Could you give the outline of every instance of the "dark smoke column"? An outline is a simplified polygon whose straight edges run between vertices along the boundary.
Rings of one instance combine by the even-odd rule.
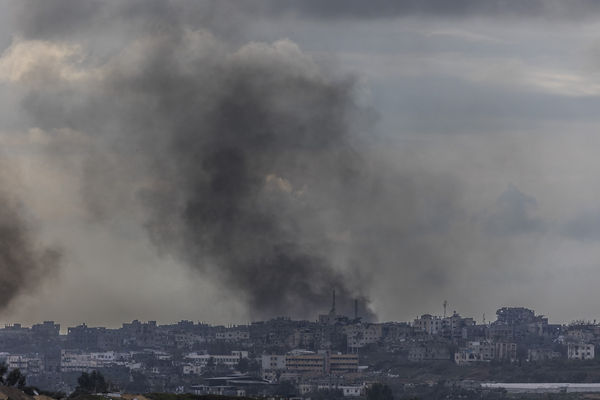
[[[43,277],[55,271],[59,264],[61,256],[59,250],[46,248],[38,248],[34,239],[34,233],[24,217],[22,207],[8,191],[2,179],[0,179],[0,311],[4,310],[17,296],[25,291],[34,287]]]
[[[161,252],[174,255],[199,273],[199,278],[216,282],[247,304],[253,318],[281,315],[312,318],[328,308],[331,289],[336,288],[340,308],[347,307],[351,313],[353,298],[365,298],[358,289],[359,273],[340,258],[339,238],[348,236],[363,186],[363,161],[352,143],[355,132],[365,126],[366,111],[354,104],[354,81],[348,77],[332,78],[323,73],[319,66],[293,43],[285,39],[272,44],[252,43],[234,49],[209,33],[171,25],[163,31],[132,40],[111,59],[90,69],[76,81],[61,81],[61,76],[27,95],[23,103],[36,125],[47,131],[64,128],[86,135],[90,149],[82,183],[83,199],[90,199],[90,209],[102,216],[118,215],[120,202],[101,204],[102,199],[123,198],[115,192],[133,190],[141,202],[150,236]],[[52,71],[35,71],[40,76],[51,76]]]
[[[340,204],[358,188],[357,179],[360,162],[349,143],[352,119],[358,120],[361,111],[353,104],[353,81],[326,79],[317,66],[291,42],[281,41],[273,45],[253,44],[225,56],[212,66],[195,59],[191,65],[152,69],[146,64],[140,70],[153,72],[147,76],[136,75],[118,83],[119,96],[134,96],[139,88],[157,100],[158,107],[147,111],[153,125],[166,127],[160,134],[168,137],[158,170],[169,173],[162,177],[162,190],[147,190],[143,196],[152,216],[148,226],[155,243],[181,256],[188,264],[217,276],[235,295],[241,296],[255,316],[291,315],[297,317],[315,318],[317,312],[326,309],[332,288],[337,290],[339,303],[351,309],[355,295],[345,274],[332,266],[329,251],[329,235],[345,217],[339,214]]]

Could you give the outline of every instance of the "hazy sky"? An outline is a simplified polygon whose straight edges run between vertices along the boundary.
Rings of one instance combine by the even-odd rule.
[[[35,255],[22,279],[34,281],[20,289],[4,310],[0,321],[28,323],[54,319],[66,325],[81,323],[115,325],[133,318],[166,322],[187,319],[219,323],[242,322],[283,313],[280,304],[290,308],[292,316],[316,318],[318,310],[327,311],[330,287],[338,285],[345,302],[356,296],[367,299],[378,320],[409,320],[423,313],[441,313],[444,299],[461,314],[490,320],[500,306],[527,306],[557,322],[600,318],[597,305],[600,300],[600,157],[600,8],[593,2],[509,1],[248,1],[0,1],[0,5],[0,130],[3,206],[27,226],[26,249]],[[44,248],[62,253],[59,267],[45,268]],[[241,184],[218,192],[214,182],[234,176]],[[2,264],[3,280],[11,270]]]

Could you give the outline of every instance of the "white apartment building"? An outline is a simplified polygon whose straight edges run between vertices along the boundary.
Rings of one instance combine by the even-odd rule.
[[[248,358],[248,351],[233,351],[228,355],[218,355],[200,354],[195,352],[187,354],[184,358],[192,362],[184,365],[183,366],[183,374],[201,374],[212,358],[215,365],[224,365],[231,368],[235,368],[241,359]]]
[[[99,367],[103,364],[107,364],[114,363],[116,360],[116,355],[114,351],[107,351],[105,352],[96,352],[90,353],[90,359],[96,361]]]
[[[503,360],[512,362],[516,360],[516,343],[480,341],[472,341],[455,353],[454,356],[455,363],[459,365],[464,365],[473,362],[488,362],[494,360]]]
[[[585,343],[568,343],[568,349],[567,353],[568,359],[573,360],[589,360],[594,359],[595,355],[595,347],[593,344]]]
[[[95,368],[97,368],[97,360],[93,360],[90,353],[85,353],[72,350],[61,350],[61,360],[60,364],[61,372],[89,372]]]
[[[192,364],[184,364],[182,367],[182,371],[184,375],[199,375],[203,373],[204,367],[200,365]]]
[[[270,370],[286,370],[286,355],[262,355],[261,361],[262,369],[263,371]]]
[[[26,375],[35,375],[41,373],[43,370],[43,361],[41,357],[37,355],[28,355],[15,354],[11,355],[6,355],[6,363],[9,369],[10,370],[19,368],[20,372]]]
[[[94,369],[108,366],[112,364],[125,364],[125,361],[119,361],[124,360],[131,358],[129,353],[117,353],[113,351],[99,352],[83,352],[75,350],[61,350],[61,362],[60,364],[62,372],[89,372]]]
[[[436,335],[441,333],[443,326],[443,322],[442,318],[428,314],[424,314],[419,318],[415,319],[413,323],[413,327],[426,333],[430,335]]]
[[[488,342],[484,342],[474,341],[475,342],[470,342],[463,348],[454,354],[455,363],[459,365],[463,365],[474,362],[479,362],[483,361],[488,362],[495,358],[495,347],[493,343]]]

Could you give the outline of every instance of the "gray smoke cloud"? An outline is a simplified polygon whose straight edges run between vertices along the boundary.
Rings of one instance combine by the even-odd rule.
[[[455,179],[412,170],[400,171],[375,147],[372,129],[377,113],[357,103],[357,80],[316,62],[288,39],[269,44],[251,42],[241,46],[203,29],[198,30],[181,19],[171,20],[173,12],[148,12],[129,19],[143,19],[144,33],[148,24],[159,24],[152,36],[124,34],[129,43],[110,57],[79,63],[76,49],[61,47],[47,53],[64,55],[54,61],[34,64],[21,79],[35,79],[35,89],[27,92],[22,104],[36,126],[47,132],[70,130],[88,137],[82,192],[95,218],[109,218],[130,205],[114,200],[125,198],[118,193],[130,190],[135,198],[132,207],[143,209],[148,235],[163,254],[173,255],[200,273],[199,279],[215,279],[248,304],[252,317],[287,315],[310,318],[329,307],[332,289],[336,289],[338,310],[351,315],[354,298],[360,299],[362,316],[374,319],[368,303],[369,283],[390,268],[405,270],[410,280],[442,279],[442,252],[430,236],[445,233],[460,213]],[[68,28],[73,17],[94,9],[91,26],[116,11],[126,21],[121,4],[90,3],[78,11],[60,12],[65,3],[53,1],[47,10],[26,9],[23,32],[32,37],[69,35],[81,28],[82,21]],[[62,147],[51,151],[63,157]],[[67,20],[65,24],[56,23],[56,18]],[[46,17],[55,23],[42,23]]]
[[[99,221],[141,211],[149,237],[163,255],[173,256],[190,266],[200,279],[213,280],[246,303],[253,318],[281,315],[310,318],[329,307],[332,289],[338,293],[338,310],[350,314],[355,297],[361,300],[361,315],[374,319],[368,297],[374,281],[387,279],[409,298],[423,287],[442,287],[463,269],[464,256],[477,246],[479,231],[465,222],[459,181],[452,174],[435,174],[385,148],[372,131],[378,115],[358,102],[356,79],[317,62],[288,39],[270,43],[251,42],[240,45],[214,23],[190,22],[189,15],[222,15],[227,6],[206,2],[194,7],[185,2],[154,2],[134,13],[137,2],[91,2],[81,5],[53,0],[40,7],[34,2],[19,3],[23,41],[16,39],[8,55],[35,49],[35,57],[12,77],[28,87],[21,103],[33,126],[47,133],[70,132],[80,139],[77,150],[85,154],[81,191],[92,218]],[[122,41],[107,49],[94,32],[102,26],[112,27],[102,35],[116,34]],[[62,142],[47,149],[60,163],[69,151]],[[517,212],[516,221],[522,208],[509,202],[504,213]],[[83,31],[83,42],[92,50],[72,45]]]
[[[324,210],[331,211],[331,202],[341,201],[339,187],[356,184],[360,160],[349,143],[352,121],[360,112],[352,102],[351,82],[330,81],[320,76],[292,43],[280,42],[273,46],[251,45],[211,66],[202,60],[188,60],[184,63],[154,64],[155,58],[177,60],[171,49],[171,37],[165,44],[149,53],[150,58],[143,63],[148,74],[117,78],[113,88],[118,96],[127,95],[143,87],[144,97],[157,100],[150,110],[149,125],[143,124],[133,129],[146,132],[157,124],[170,136],[160,152],[169,158],[155,167],[163,171],[161,188],[141,191],[142,200],[152,212],[148,227],[152,237],[158,245],[177,249],[190,265],[208,270],[225,282],[232,292],[239,292],[248,302],[251,310],[262,315],[290,314],[308,317],[328,302],[332,287],[337,289],[343,304],[350,304],[354,293],[343,273],[334,269],[328,256],[327,234],[331,227],[316,219]],[[297,63],[288,59],[287,55],[298,58]]]
[[[46,237],[73,246],[68,271],[56,287],[63,297],[39,307],[23,298],[21,315],[63,315],[73,319],[92,308],[98,322],[119,323],[121,318],[189,318],[193,313],[222,322],[246,319],[245,304],[255,318],[282,314],[311,317],[329,308],[332,288],[338,289],[338,306],[351,308],[356,296],[385,319],[407,319],[421,312],[440,312],[444,298],[458,311],[472,315],[493,312],[498,305],[524,305],[570,318],[571,312],[594,314],[596,298],[588,296],[569,302],[555,294],[573,291],[593,293],[598,234],[597,186],[594,181],[598,93],[597,45],[588,17],[598,16],[598,4],[586,1],[335,1],[133,1],[0,0],[4,13],[0,13],[0,66],[3,149],[24,172],[24,202],[43,218],[42,232]],[[84,291],[76,303],[64,294]]]
[[[168,1],[152,0],[133,0],[125,2],[114,0],[92,0],[81,2],[58,0],[39,1],[35,0],[8,1],[4,8],[13,10],[18,23],[19,34],[25,37],[48,38],[67,38],[74,32],[90,31],[110,35],[106,28],[116,28],[120,32],[142,27],[147,30],[168,29],[183,23],[191,27],[207,29],[228,36],[229,40],[241,40],[243,28],[248,18],[265,17],[281,17],[342,20],[388,19],[415,16],[453,18],[471,17],[534,18],[565,20],[592,18],[600,12],[600,5],[595,0],[574,0],[567,3],[557,0],[456,0],[451,2],[442,0],[375,0],[367,2],[359,0],[249,0],[245,1],[231,0],[172,0]]]
[[[255,7],[263,12],[277,14],[294,13],[308,17],[331,19],[349,18],[354,19],[383,18],[393,18],[414,15],[455,17],[475,15],[506,16],[535,16],[553,11],[556,7],[556,3],[541,0],[507,1],[494,1],[461,0],[449,2],[441,0],[402,0],[398,1],[388,0],[376,0],[368,3],[358,0],[336,0],[324,2],[316,0],[303,1],[299,0],[267,0],[269,1],[254,1]],[[583,1],[577,1],[578,5],[586,4],[591,6],[591,2]]]
[[[10,179],[6,176],[7,169],[5,164],[0,163],[0,211],[0,311],[4,311],[18,296],[32,289],[49,275],[55,273],[60,264],[62,256],[61,251],[57,248],[44,247],[39,245],[35,230],[31,223],[24,206],[15,195],[12,189],[14,178]]]
[[[26,96],[23,104],[38,125],[46,130],[69,129],[89,135],[96,142],[87,162],[83,188],[85,198],[94,200],[92,208],[99,217],[114,214],[116,205],[98,199],[97,193],[118,190],[120,186],[106,187],[106,156],[96,156],[106,150],[121,180],[142,176],[145,181],[133,188],[148,215],[146,226],[154,243],[164,252],[176,255],[192,267],[225,284],[234,295],[244,298],[254,316],[290,315],[308,317],[328,306],[333,288],[337,291],[339,308],[351,308],[354,297],[366,301],[364,293],[358,287],[360,270],[335,264],[332,255],[339,230],[351,217],[349,206],[372,178],[364,175],[364,159],[352,143],[356,131],[362,129],[370,113],[354,104],[353,79],[328,77],[289,40],[270,45],[253,43],[234,51],[208,33],[174,29],[162,35],[136,43],[117,59],[99,67],[97,78],[90,77],[87,84],[57,83],[46,65],[39,65],[35,76],[49,76],[44,91],[38,86]]]

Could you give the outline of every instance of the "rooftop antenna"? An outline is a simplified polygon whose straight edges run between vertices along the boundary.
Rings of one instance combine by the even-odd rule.
[[[444,300],[443,305],[444,312],[443,313],[443,317],[446,318],[446,311],[448,303],[447,300]]]

